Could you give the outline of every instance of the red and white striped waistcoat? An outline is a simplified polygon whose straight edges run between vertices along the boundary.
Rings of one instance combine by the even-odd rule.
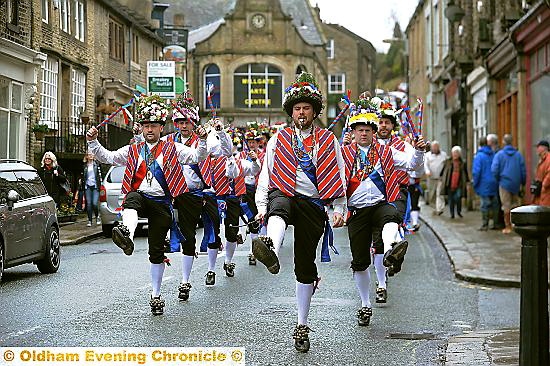
[[[204,181],[208,186],[212,186],[212,175],[211,168],[212,164],[210,155],[205,160],[198,163],[200,171]],[[198,148],[198,144],[200,139],[196,133],[192,133],[188,140],[183,144],[192,148]],[[167,141],[175,141],[175,133],[172,133],[166,136]]]
[[[345,196],[345,188],[340,176],[334,144],[334,134],[328,130],[314,127],[315,138],[318,148],[317,156],[316,173],[319,196],[324,200],[329,200]],[[280,189],[286,196],[294,196],[295,192],[296,176],[297,166],[298,162],[292,147],[292,128],[288,127],[279,132],[277,139],[275,150],[273,170],[270,176],[269,189]]]
[[[226,168],[227,156],[221,156],[216,158],[212,158],[213,180],[213,186],[217,195],[220,196],[224,195],[233,194],[239,196],[246,194],[246,189],[244,176],[242,173],[234,179],[228,178],[226,175]],[[240,159],[236,159],[237,168],[242,172],[242,164]],[[234,192],[232,192],[231,186],[232,182],[234,185]]]
[[[389,140],[388,145],[402,152],[405,152],[405,142],[400,138],[394,135],[393,135],[391,139]],[[401,185],[408,185],[409,183],[409,176],[406,170],[396,169],[397,179],[398,183]]]
[[[177,151],[174,143],[160,140],[158,143],[163,156],[162,170],[164,174],[171,196],[175,197],[188,191],[188,188],[184,177],[182,168],[177,158]],[[128,159],[122,183],[121,193],[125,195],[129,192],[136,191],[139,187],[145,175],[146,167],[146,162],[142,160],[138,168],[140,152],[145,143],[143,141],[135,144],[129,145]]]
[[[394,167],[393,155],[389,146],[382,145],[375,141],[375,146],[377,154],[377,161],[380,161],[384,175],[383,179],[386,186],[387,202],[393,202],[399,198],[399,186],[398,182],[397,171]],[[344,158],[346,169],[346,179],[348,183],[348,188],[350,188],[350,179],[352,178],[353,166],[358,149],[357,142],[342,147],[343,158]],[[350,197],[358,186],[356,186],[346,191],[348,199]]]
[[[260,150],[257,153],[257,163],[259,164],[260,168],[263,166],[263,161],[265,156],[265,152]],[[241,151],[238,156],[238,159],[242,159],[244,160],[248,159],[248,151]],[[258,181],[258,180],[261,170],[255,175],[255,184],[257,187]]]

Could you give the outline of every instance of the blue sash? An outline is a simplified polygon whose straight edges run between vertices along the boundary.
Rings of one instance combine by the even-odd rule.
[[[213,243],[216,241],[216,237],[214,228],[214,224],[206,209],[204,205],[201,212],[201,217],[203,224],[203,238],[201,242],[200,251],[205,252],[207,251],[207,247],[209,243]],[[201,190],[197,190],[189,193],[202,198],[207,194]]]
[[[302,170],[314,185],[316,188],[317,186],[316,168],[313,162],[311,156],[307,153],[303,144],[297,137],[297,147],[303,154],[304,158],[296,158]]]
[[[180,251],[180,243],[186,241],[178,226],[175,218],[171,195],[163,172],[158,163],[155,159],[149,168],[155,178],[159,183],[165,194],[165,196],[160,197],[152,196],[144,194],[144,196],[157,202],[167,204],[170,210],[172,218],[172,222],[170,230],[170,246],[171,252],[175,252]],[[147,153],[150,153],[146,143],[144,144],[140,152],[140,154],[146,165],[147,163]]]

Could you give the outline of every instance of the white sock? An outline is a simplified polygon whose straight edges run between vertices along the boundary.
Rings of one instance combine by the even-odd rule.
[[[122,212],[122,221],[123,225],[127,227],[130,233],[129,237],[133,241],[135,231],[137,227],[138,221],[138,214],[136,210],[134,209],[123,209]]]
[[[186,255],[182,255],[182,283],[188,283],[194,260],[195,257],[193,256]]]
[[[258,237],[258,234],[251,233],[251,235],[250,233],[251,242]],[[252,254],[252,246],[251,244],[250,250],[250,254]]]
[[[378,287],[386,289],[386,273],[387,269],[383,264],[383,260],[384,254],[374,254],[374,264],[378,283]]]
[[[387,223],[383,226],[382,233],[382,238],[384,246],[384,254],[392,248],[392,243],[396,242],[395,241],[396,235],[400,235],[398,233],[399,229],[399,225],[397,223],[389,222],[391,223]]]
[[[415,210],[410,212],[411,222],[412,226],[416,226],[418,224],[419,216],[419,211]]]
[[[165,267],[165,263],[155,264],[151,263],[150,268],[151,275],[152,291],[152,297],[156,297],[160,296],[160,292],[162,281],[164,271]]]
[[[357,288],[361,297],[362,307],[366,307],[371,308],[372,306],[370,300],[369,287],[370,289],[370,273],[368,269],[362,271],[357,271],[353,274]]]
[[[218,253],[218,249],[214,249],[208,248],[207,252],[208,254],[208,271],[215,271],[216,260],[217,258]]]
[[[227,241],[226,243],[225,250],[225,257],[226,255],[225,263],[229,264],[230,262],[231,264],[237,245],[237,243],[235,242],[231,242]]]
[[[284,235],[286,230],[286,224],[283,218],[276,216],[270,216],[268,220],[267,230],[266,235],[272,239],[274,246],[274,251],[277,256],[281,246],[284,239]]]
[[[296,281],[296,294],[298,310],[298,324],[302,324],[307,325],[307,320],[310,307],[311,300],[313,293],[314,284],[304,284]]]

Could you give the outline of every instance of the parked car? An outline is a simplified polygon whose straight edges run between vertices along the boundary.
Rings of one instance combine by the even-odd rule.
[[[25,162],[9,159],[0,159],[0,282],[2,279],[4,270],[24,263],[34,263],[41,273],[54,273],[58,271],[60,264],[60,252],[59,229],[56,214],[56,205],[52,197],[47,194],[45,187],[35,168]]]
[[[100,189],[99,204],[99,209],[102,225],[102,230],[105,237],[111,237],[113,227],[123,220],[120,215],[120,210],[124,197],[121,193],[122,183],[123,175],[124,177],[125,166],[113,166],[108,171],[103,181]],[[147,218],[142,218],[140,217],[138,221],[138,228],[146,226],[148,222]]]

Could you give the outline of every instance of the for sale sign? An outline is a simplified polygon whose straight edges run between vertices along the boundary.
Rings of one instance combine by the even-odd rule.
[[[171,99],[175,98],[175,61],[147,61],[148,94],[156,94],[162,97]]]

